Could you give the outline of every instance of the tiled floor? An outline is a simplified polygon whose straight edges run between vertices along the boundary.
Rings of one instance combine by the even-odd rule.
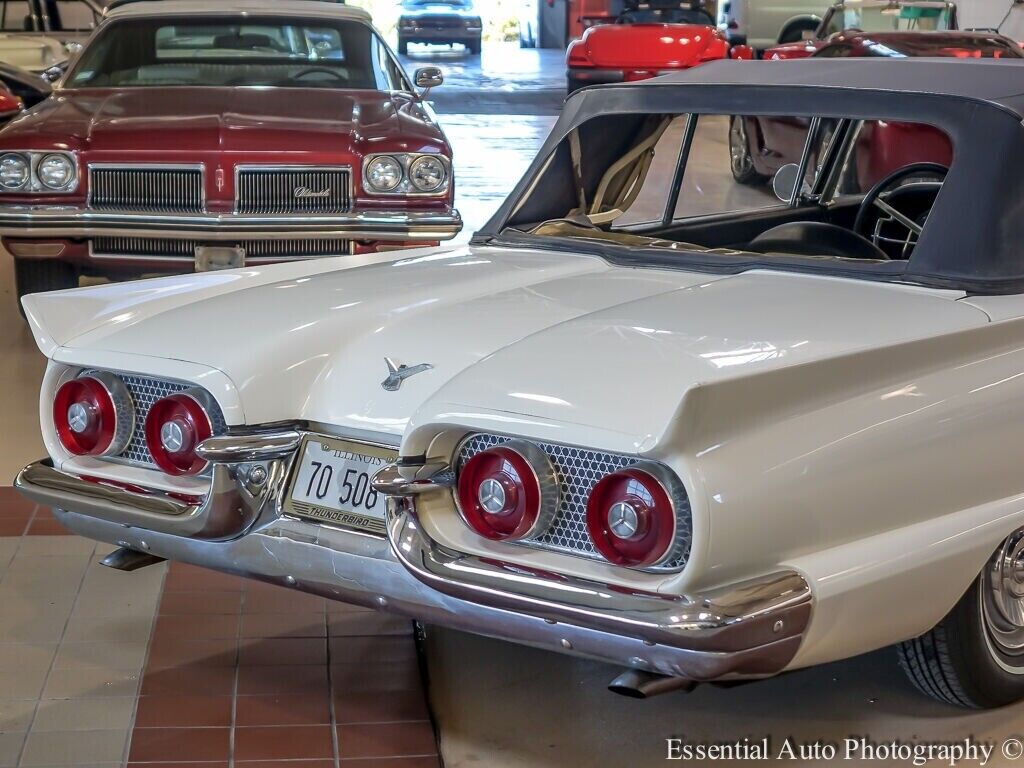
[[[314,597],[181,564],[159,565],[129,575],[104,568],[98,562],[111,548],[65,534],[47,510],[23,503],[9,488],[0,488],[0,729],[0,767],[162,765],[275,767],[279,762],[297,768],[437,768],[439,761],[410,623]]]

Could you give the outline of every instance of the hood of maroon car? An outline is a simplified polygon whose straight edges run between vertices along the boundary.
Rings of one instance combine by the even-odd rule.
[[[766,60],[782,60],[799,59],[811,57],[828,43],[826,41],[818,40],[808,40],[782,44],[767,49],[762,57]]]
[[[354,90],[226,88],[185,88],[84,89],[63,91],[0,133],[0,146],[35,149],[45,141],[94,154],[153,153],[319,153],[360,154],[372,150],[394,151],[445,150],[447,146],[442,132],[428,112],[408,95]]]
[[[591,27],[576,45],[582,46],[593,65],[600,68],[659,69],[685,68],[713,59],[725,58],[728,54],[728,45],[714,28],[701,25],[667,24],[614,24]]]

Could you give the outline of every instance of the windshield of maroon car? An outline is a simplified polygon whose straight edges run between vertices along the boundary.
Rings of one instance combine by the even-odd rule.
[[[109,25],[89,44],[65,83],[68,88],[114,88],[196,86],[231,87],[255,86],[379,90],[402,90],[406,88],[400,69],[376,33],[367,25],[356,21],[283,19],[279,17],[211,18],[162,18],[122,21]]]
[[[838,8],[827,17],[824,33],[828,36],[847,30],[857,30],[865,32],[928,31],[942,31],[952,29],[954,12],[951,7],[943,3],[935,3],[915,5],[877,5],[850,3],[844,7]]]

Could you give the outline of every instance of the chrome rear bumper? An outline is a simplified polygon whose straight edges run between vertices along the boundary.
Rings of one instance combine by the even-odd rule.
[[[398,211],[356,212],[338,215],[283,215],[267,216],[230,214],[170,215],[133,213],[103,213],[73,207],[51,206],[2,206],[0,210],[0,236],[21,238],[88,238],[104,236],[182,238],[186,239],[199,237],[212,240],[323,238],[340,238],[360,240],[408,242],[420,241],[429,242],[452,239],[461,231],[463,223],[458,212],[410,212]]]
[[[387,538],[282,517],[279,511],[291,461],[286,441],[277,436],[271,454],[259,452],[255,438],[233,446],[223,437],[206,452],[216,463],[214,492],[202,504],[178,506],[129,491],[74,477],[41,462],[26,469],[17,478],[16,487],[34,501],[54,506],[59,520],[75,533],[106,542],[249,577],[478,634],[697,681],[768,676],[782,671],[794,658],[811,617],[811,592],[804,578],[793,572],[781,573],[688,597],[637,592],[453,552],[433,541],[419,524],[409,501],[395,500],[390,504]],[[255,460],[277,465],[256,495],[245,488]]]

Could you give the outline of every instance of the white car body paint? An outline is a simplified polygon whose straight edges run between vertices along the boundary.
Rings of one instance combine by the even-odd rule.
[[[761,270],[732,275],[615,266],[595,257],[563,252],[473,246],[308,262],[104,286],[30,297],[24,303],[40,348],[53,361],[41,396],[42,427],[55,462],[83,469],[57,446],[47,410],[62,375],[89,366],[192,381],[215,394],[231,426],[298,420],[401,446],[405,455],[444,455],[467,433],[489,431],[657,459],[675,470],[687,486],[693,508],[694,548],[682,573],[640,573],[553,552],[479,540],[446,503],[424,505],[422,524],[437,541],[464,551],[616,584],[683,594],[791,568],[807,577],[816,600],[809,634],[791,668],[824,662],[904,640],[929,629],[951,608],[1004,537],[1024,523],[1024,486],[1018,466],[1024,440],[1017,421],[1024,408],[1024,301],[969,299],[961,292]],[[406,365],[430,364],[434,368],[407,380],[398,392],[384,392],[385,356]],[[125,481],[189,490],[148,470],[89,466]]]

